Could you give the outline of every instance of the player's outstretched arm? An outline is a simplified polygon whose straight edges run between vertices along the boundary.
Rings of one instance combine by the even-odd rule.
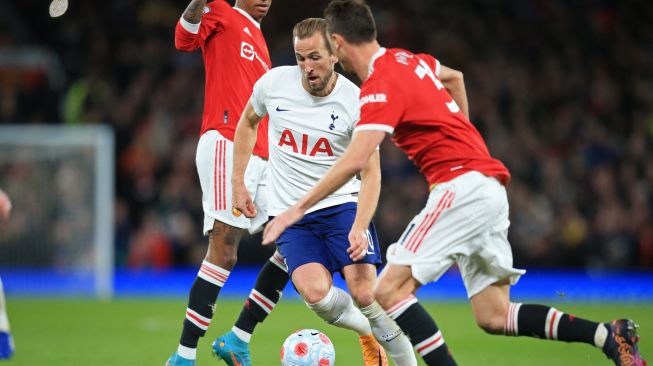
[[[376,210],[381,188],[381,174],[379,153],[377,149],[372,155],[369,160],[367,165],[361,170],[361,188],[359,194],[356,216],[349,235],[350,247],[347,249],[351,259],[355,261],[362,259],[367,254],[368,242],[367,230]]]
[[[265,229],[263,237],[263,245],[272,244],[285,229],[298,221],[303,217],[306,210],[342,186],[363,169],[367,164],[371,156],[382,141],[386,133],[382,131],[366,130],[355,132],[349,147],[316,186],[294,205],[279,215],[269,222]]]
[[[200,46],[199,31],[203,10],[206,5],[207,0],[191,0],[178,23],[175,30],[175,48],[181,51],[192,51],[196,49]]]
[[[463,73],[457,70],[446,67],[442,64],[439,76],[444,86],[449,93],[468,119],[469,119],[468,101],[464,81]]]
[[[11,202],[7,194],[1,189],[0,190],[0,220],[7,220],[9,217],[12,206]]]
[[[244,180],[245,171],[256,142],[258,125],[262,118],[256,114],[249,100],[236,127],[234,139],[234,146],[232,182],[232,201],[233,208],[245,214],[245,216],[251,218],[255,217],[257,212],[251,197],[245,185]]]
[[[183,18],[190,23],[195,24],[200,23],[204,6],[206,6],[207,0],[192,0],[189,4],[182,15]]]

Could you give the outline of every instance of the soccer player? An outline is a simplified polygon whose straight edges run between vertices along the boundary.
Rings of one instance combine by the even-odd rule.
[[[298,66],[277,67],[266,74],[257,82],[237,127],[234,143],[233,206],[249,217],[256,217],[257,209],[245,185],[245,171],[257,138],[256,131],[263,116],[269,116],[270,160],[268,214],[273,217],[293,204],[314,186],[343,153],[350,143],[354,125],[359,118],[358,98],[359,90],[354,84],[333,70],[337,60],[329,49],[324,19],[311,18],[298,23],[293,29],[293,43]],[[387,365],[387,358],[374,337],[383,342],[397,365],[416,365],[416,359],[409,340],[374,300],[373,289],[376,278],[376,267],[381,261],[375,229],[371,222],[380,191],[380,172],[378,151],[373,151],[361,167],[361,180],[350,177],[343,187],[311,205],[305,218],[288,228],[276,243],[285,260],[294,285],[310,309],[328,323],[358,332],[366,366]],[[333,286],[332,275],[338,271],[344,276],[351,294]],[[364,248],[354,259],[349,257],[349,240]]]
[[[9,322],[7,312],[2,280],[0,278],[0,360],[5,360],[10,358],[13,356],[15,348],[11,335]],[[12,207],[10,199],[4,191],[0,188],[0,222],[8,220]]]
[[[234,8],[223,0],[212,1],[207,4],[206,0],[191,0],[177,24],[175,34],[176,49],[189,52],[201,48],[206,73],[205,102],[201,131],[196,156],[196,162],[203,194],[202,203],[205,216],[203,231],[209,238],[208,252],[190,291],[188,305],[178,348],[166,363],[171,366],[195,365],[198,340],[206,331],[214,314],[216,299],[236,262],[238,245],[244,230],[255,231],[267,221],[265,188],[267,171],[267,122],[263,121],[258,131],[259,136],[246,175],[247,186],[260,208],[259,215],[251,219],[231,210],[231,183],[233,138],[236,125],[256,80],[268,70],[271,64],[266,43],[260,28],[260,22],[270,8],[271,0],[237,0]],[[227,337],[216,340],[213,351],[230,365],[250,365],[248,344],[250,336],[257,324],[263,321],[276,304],[288,280],[287,270],[279,254],[275,253],[263,267],[251,293],[231,333]]]
[[[582,319],[547,306],[510,302],[509,289],[525,271],[513,269],[511,249],[507,240],[508,208],[505,186],[511,177],[503,164],[490,156],[484,141],[468,118],[468,106],[462,73],[446,67],[430,55],[417,54],[401,49],[384,49],[376,42],[376,26],[369,7],[362,2],[354,0],[332,0],[325,11],[331,44],[344,69],[354,72],[363,80],[360,99],[361,115],[349,148],[316,187],[292,207],[269,223],[264,234],[264,244],[273,241],[291,224],[301,219],[307,209],[345,183],[363,167],[387,134],[391,134],[393,142],[413,160],[430,183],[430,194],[425,208],[411,222],[397,243],[390,246],[387,253],[388,266],[383,270],[375,289],[376,299],[411,339],[413,345],[428,365],[456,365],[436,325],[414,296],[418,288],[436,280],[455,263],[460,269],[477,323],[482,329],[491,334],[518,335],[570,342],[583,342],[598,347],[617,365],[646,365],[637,348],[638,339],[633,321],[624,319],[602,324]],[[354,255],[366,249],[353,243]]]

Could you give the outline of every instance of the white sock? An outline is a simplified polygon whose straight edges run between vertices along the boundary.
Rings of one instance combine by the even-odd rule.
[[[316,314],[329,323],[341,328],[353,330],[360,336],[367,336],[373,333],[368,320],[353,303],[353,301],[349,294],[341,289],[332,286],[326,296],[321,300],[314,304],[307,303],[308,307],[313,310]]]
[[[608,330],[605,325],[605,324],[600,323],[597,327],[594,337],[594,342],[595,346],[602,349],[604,346],[608,336]]]
[[[196,348],[192,348],[186,347],[180,344],[178,347],[177,352],[178,355],[186,359],[193,360],[197,359],[196,358],[196,354],[197,350]]]
[[[246,343],[250,343],[251,337],[252,336],[251,334],[244,331],[234,326],[232,327],[232,331],[236,336],[238,338],[244,342]]]
[[[1,278],[0,280],[0,332],[4,332],[8,333],[10,330],[9,322],[6,309],[6,305],[5,301],[4,290]]]
[[[393,321],[375,300],[373,303],[366,307],[360,309],[364,316],[368,318],[374,336],[385,349],[388,355],[394,362],[398,366],[416,366],[417,362],[416,357],[409,339],[401,330],[394,320]]]

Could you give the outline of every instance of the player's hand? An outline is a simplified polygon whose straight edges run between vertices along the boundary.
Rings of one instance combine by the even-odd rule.
[[[286,229],[303,218],[305,212],[294,205],[277,216],[267,224],[264,231],[262,245],[268,245],[275,242],[281,234]]]
[[[7,220],[9,217],[12,206],[10,199],[4,191],[0,190],[0,220]]]
[[[354,261],[358,261],[364,258],[367,253],[367,250],[369,245],[367,233],[367,230],[365,229],[352,228],[349,234],[349,238],[350,246],[347,250],[351,259]]]
[[[248,218],[253,218],[257,215],[257,211],[250,194],[244,184],[234,184],[232,194],[232,213],[236,216],[240,216],[241,212],[243,214]]]

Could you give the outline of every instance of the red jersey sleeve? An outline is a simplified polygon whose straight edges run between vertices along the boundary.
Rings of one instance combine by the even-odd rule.
[[[402,120],[403,112],[405,108],[405,102],[399,90],[391,85],[389,81],[374,75],[362,84],[360,94],[360,120],[355,127],[355,131],[366,130],[380,130],[392,134],[398,123]]]
[[[440,61],[431,55],[427,54],[418,54],[416,56],[423,60],[430,66],[432,70],[438,78],[440,77],[441,67]]]
[[[190,52],[195,50],[204,45],[204,43],[212,34],[221,32],[224,28],[226,21],[224,14],[229,10],[224,8],[231,6],[223,0],[218,0],[207,4],[203,11],[203,15],[199,24],[193,24],[188,22],[182,17],[177,23],[175,31],[175,46],[177,50]]]

